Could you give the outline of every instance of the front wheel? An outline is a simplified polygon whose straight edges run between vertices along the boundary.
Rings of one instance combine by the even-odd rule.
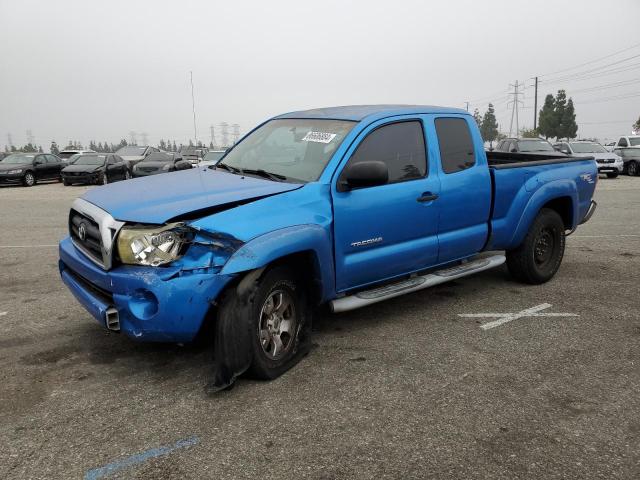
[[[125,171],[124,179],[127,180],[131,179],[132,177],[130,172],[128,169],[126,170]]]
[[[33,172],[27,171],[23,178],[23,185],[27,187],[30,187],[36,184],[36,180],[35,176]]]
[[[563,258],[565,246],[565,227],[561,217],[556,211],[545,208],[538,213],[521,245],[515,249],[507,252],[507,266],[512,276],[522,282],[532,284],[539,284],[547,282],[553,277],[559,268]]]
[[[109,182],[108,177],[106,172],[104,172],[101,179],[101,184],[103,185],[107,185]]]
[[[617,172],[610,172],[606,174],[607,176],[607,178],[609,178],[613,179],[618,177],[619,173]]]
[[[285,266],[276,266],[261,274],[252,271],[235,287],[230,288],[224,295],[219,306],[215,331],[215,377],[209,388],[212,392],[230,387],[238,376],[247,371],[254,377],[262,379],[275,379],[297,363],[308,350],[311,325],[311,311],[306,291],[303,284],[293,270]]]

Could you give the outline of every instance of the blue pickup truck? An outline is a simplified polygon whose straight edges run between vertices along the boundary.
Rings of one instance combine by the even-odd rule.
[[[81,304],[106,328],[145,341],[187,342],[208,326],[213,339],[215,373],[210,385],[213,390],[229,387],[237,376],[247,371],[260,378],[276,378],[308,351],[313,309],[325,303],[335,312],[344,312],[505,264],[516,279],[535,285],[551,280],[562,262],[566,237],[591,216],[596,206],[592,199],[597,180],[597,164],[591,159],[486,151],[474,119],[464,110],[428,106],[374,105],[307,110],[280,115],[261,124],[230,149],[217,165],[93,188],[73,203],[69,216],[69,236],[61,241],[59,266],[62,279]]]

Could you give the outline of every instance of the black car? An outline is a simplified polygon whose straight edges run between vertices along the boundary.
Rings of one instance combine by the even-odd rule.
[[[156,153],[152,153],[143,160],[135,165],[132,172],[134,177],[139,177],[192,168],[191,162],[183,159],[179,153],[158,152]]]
[[[515,153],[521,153],[544,154],[550,156],[566,157],[564,153],[556,151],[552,145],[546,140],[542,138],[507,138],[500,141],[496,147],[496,151]]]
[[[62,169],[62,178],[64,185],[70,185],[75,183],[92,184],[106,184],[118,180],[123,180],[131,178],[131,174],[125,161],[117,155],[113,154],[86,154],[78,157],[73,164]]]
[[[60,159],[56,156],[52,154],[34,153],[14,153],[0,161],[0,184],[21,184],[25,186],[32,186],[41,180],[60,180],[62,164]]]

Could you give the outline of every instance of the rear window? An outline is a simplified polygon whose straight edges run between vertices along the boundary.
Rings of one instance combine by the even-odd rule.
[[[459,172],[475,165],[475,150],[467,122],[461,118],[439,118],[435,120],[435,125],[438,138],[440,154],[443,171],[448,174]]]

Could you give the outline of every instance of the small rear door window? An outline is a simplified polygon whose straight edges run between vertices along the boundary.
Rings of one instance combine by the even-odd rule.
[[[462,118],[436,118],[435,125],[439,144],[440,154],[443,171],[448,174],[459,172],[475,165],[475,150],[467,122]]]

